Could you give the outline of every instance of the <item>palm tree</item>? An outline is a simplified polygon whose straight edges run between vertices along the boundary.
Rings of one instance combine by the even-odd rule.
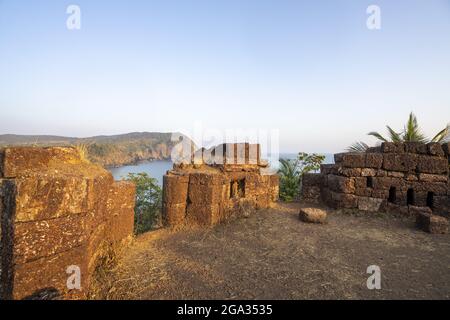
[[[278,172],[280,179],[280,198],[285,201],[291,201],[295,199],[299,192],[300,174],[298,163],[298,159],[280,159],[280,167]]]
[[[448,141],[450,137],[449,136],[450,127],[449,124],[443,129],[439,132],[430,140],[422,133],[417,120],[416,116],[411,112],[408,119],[403,131],[397,132],[387,125],[387,129],[389,134],[389,140],[377,132],[371,132],[367,134],[376,138],[382,142],[419,142],[423,143],[434,142],[441,142],[443,143]],[[356,142],[348,148],[348,151],[361,152],[366,151],[369,147],[366,143],[362,142]]]

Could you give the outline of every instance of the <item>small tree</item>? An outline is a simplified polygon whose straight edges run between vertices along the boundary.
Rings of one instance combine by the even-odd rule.
[[[299,193],[301,185],[301,180],[304,173],[314,171],[318,171],[321,165],[325,159],[325,155],[315,154],[316,153],[311,154],[300,152],[296,159],[280,159],[280,168],[278,171],[280,178],[280,198],[284,201],[292,201],[296,199]]]
[[[138,234],[151,230],[154,226],[161,214],[162,198],[162,190],[156,179],[151,177],[146,173],[129,173],[126,180],[133,182],[136,186],[135,220],[135,233]]]

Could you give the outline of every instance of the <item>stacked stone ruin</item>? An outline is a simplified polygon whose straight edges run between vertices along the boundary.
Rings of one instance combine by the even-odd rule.
[[[449,144],[429,143],[399,143],[385,142],[380,147],[370,148],[366,152],[334,154],[335,164],[322,165],[320,173],[312,173],[304,175],[302,185],[302,196],[306,201],[315,202],[323,202],[333,208],[357,209],[362,211],[379,212],[390,212],[413,216],[418,207],[428,207],[434,215],[449,217],[449,162]]]
[[[15,147],[0,150],[0,206],[1,228],[1,269],[0,298],[5,299],[44,298],[54,297],[61,298],[85,298],[98,260],[106,249],[117,249],[130,239],[133,233],[135,190],[134,184],[126,182],[115,182],[111,174],[102,168],[84,161],[74,148],[41,148]],[[76,278],[78,269],[81,287],[77,288],[77,279],[73,278],[72,286],[67,284],[72,272]]]
[[[173,170],[168,171],[163,180],[163,216],[166,224],[172,227],[179,227],[185,225],[211,226],[226,220],[246,210],[267,208],[278,199],[279,188],[277,175],[268,173],[268,164],[260,159],[260,144],[238,143],[232,144],[224,144],[208,149],[200,149],[190,155],[188,160],[174,165]]]

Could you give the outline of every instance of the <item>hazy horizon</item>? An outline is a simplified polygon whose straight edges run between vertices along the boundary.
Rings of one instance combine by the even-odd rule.
[[[384,132],[387,124],[398,130],[402,129],[411,110],[415,113],[425,134],[431,137],[450,122],[450,1],[442,0],[424,1],[313,1],[205,1],[74,1],[22,1],[2,0],[0,6],[0,134],[54,135],[70,137],[83,137],[120,134],[132,132],[180,132],[189,136],[197,121],[210,130],[245,129],[280,130],[280,152],[292,153],[300,151],[336,153],[359,139],[372,144],[376,141],[366,135],[370,131]],[[65,24],[69,16],[65,11],[73,3],[81,8],[81,30],[69,30]],[[369,30],[366,25],[368,6],[375,4],[381,8],[381,30]]]

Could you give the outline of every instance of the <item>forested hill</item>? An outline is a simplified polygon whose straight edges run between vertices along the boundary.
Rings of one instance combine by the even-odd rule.
[[[5,146],[67,146],[69,145],[76,146],[82,150],[86,150],[87,156],[92,162],[105,166],[118,166],[130,164],[145,160],[156,160],[169,159],[172,148],[179,140],[172,141],[172,133],[144,132],[134,132],[125,134],[106,136],[98,136],[83,138],[66,137],[45,135],[18,135],[10,134],[0,135],[0,147]],[[185,139],[190,139],[183,135],[176,133],[177,136],[181,136]]]

